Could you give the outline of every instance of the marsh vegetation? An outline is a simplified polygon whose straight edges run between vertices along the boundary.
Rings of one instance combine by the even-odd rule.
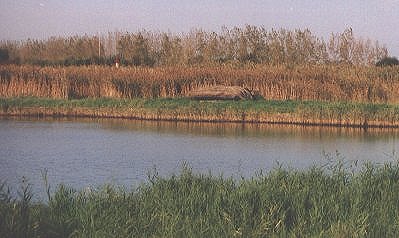
[[[356,170],[356,164],[346,164],[342,162],[336,162],[323,167],[315,167],[303,171],[277,168],[267,173],[260,172],[254,177],[247,179],[235,179],[212,175],[196,174],[185,165],[179,174],[164,178],[157,175],[156,171],[149,173],[147,182],[131,190],[106,185],[99,188],[85,189],[78,191],[66,185],[58,185],[54,192],[48,191],[48,202],[33,202],[30,184],[25,181],[18,190],[19,196],[14,198],[5,184],[0,187],[0,236],[5,237],[170,237],[291,237],[306,236],[335,237],[394,237],[398,235],[398,204],[399,168],[396,162],[377,166],[368,164]]]
[[[399,77],[397,66],[381,67],[374,66],[377,61],[388,57],[388,51],[377,42],[356,37],[350,28],[339,34],[332,34],[330,39],[324,40],[315,36],[308,30],[267,30],[261,27],[247,26],[243,28],[222,29],[219,33],[196,30],[180,35],[142,31],[134,33],[115,33],[102,38],[86,36],[79,36],[68,38],[52,38],[40,41],[2,42],[2,55],[7,58],[0,67],[0,98],[32,97],[71,100],[67,104],[79,106],[75,99],[83,99],[81,103],[119,100],[117,104],[130,104],[125,111],[110,112],[112,108],[86,113],[92,116],[96,115],[150,119],[217,121],[287,122],[315,124],[396,125],[397,113],[394,105],[399,102]],[[244,102],[238,104],[189,102],[184,99],[195,89],[214,85],[241,86],[257,93],[268,101]],[[286,118],[274,112],[274,104],[293,104],[302,106],[283,110],[294,114]],[[173,108],[157,106],[156,111],[140,106],[144,104],[173,104]],[[111,67],[113,59],[126,67]],[[47,113],[63,115],[64,111],[57,112],[52,109]],[[83,114],[78,107],[73,114]],[[3,106],[3,111],[8,110],[8,106]]]

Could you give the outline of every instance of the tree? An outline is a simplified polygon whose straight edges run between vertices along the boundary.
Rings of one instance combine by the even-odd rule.
[[[161,37],[161,45],[158,58],[158,64],[161,65],[178,65],[179,63],[182,59],[182,51],[181,40],[179,37],[175,37],[165,33],[163,33]]]

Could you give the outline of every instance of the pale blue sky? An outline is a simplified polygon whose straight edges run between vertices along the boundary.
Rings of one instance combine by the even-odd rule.
[[[333,32],[342,32],[346,27],[351,27],[357,36],[377,40],[386,46],[392,55],[399,56],[399,0],[297,0],[263,1],[257,0],[249,1],[227,0],[166,0],[162,1],[148,0],[85,0],[0,0],[0,39],[9,39],[46,38],[50,36],[64,36],[80,34],[93,34],[117,30],[133,32],[141,29],[177,32],[187,32],[193,28],[200,28],[211,31],[220,31],[221,26],[233,27],[248,24],[259,26],[263,26],[267,29],[276,28],[308,28],[317,35],[326,38]]]

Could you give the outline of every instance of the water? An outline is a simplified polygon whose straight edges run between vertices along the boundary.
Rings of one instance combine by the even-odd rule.
[[[43,180],[41,176],[42,171],[47,170],[49,182],[53,185],[63,183],[78,189],[89,187],[96,187],[108,183],[128,187],[134,187],[147,180],[147,175],[155,170],[163,177],[179,172],[184,164],[188,164],[195,172],[230,177],[251,177],[261,170],[266,172],[277,166],[302,169],[316,165],[322,165],[328,162],[324,154],[350,161],[381,163],[395,160],[395,152],[399,147],[399,130],[372,130],[366,131],[358,129],[332,128],[238,124],[186,123],[119,120],[64,120],[50,120],[4,119],[0,120],[0,180],[16,188],[24,175],[28,179],[36,193],[44,195]]]

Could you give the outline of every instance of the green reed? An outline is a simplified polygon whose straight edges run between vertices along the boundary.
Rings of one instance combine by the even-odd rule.
[[[155,171],[149,174],[147,182],[131,190],[106,185],[100,188],[77,191],[65,185],[59,185],[54,193],[50,194],[48,203],[35,203],[31,201],[32,194],[27,185],[21,186],[19,198],[12,198],[4,183],[0,188],[0,237],[7,237],[397,237],[399,233],[399,164],[395,162],[377,166],[369,164],[356,167],[350,167],[343,163],[339,162],[325,167],[315,167],[303,170],[286,169],[279,167],[267,173],[260,172],[252,178],[233,179],[220,176],[197,174],[185,165],[180,173],[166,178],[159,177]]]

